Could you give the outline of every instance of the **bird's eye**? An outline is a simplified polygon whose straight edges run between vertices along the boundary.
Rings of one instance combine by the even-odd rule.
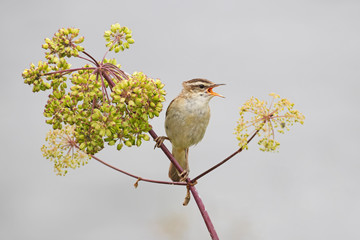
[[[200,84],[199,86],[202,90],[205,86],[203,84]]]

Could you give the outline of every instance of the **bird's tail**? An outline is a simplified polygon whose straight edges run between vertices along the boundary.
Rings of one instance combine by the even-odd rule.
[[[178,148],[177,148],[173,146],[172,149],[172,154],[183,169],[184,170],[189,171],[187,155],[188,149]],[[179,182],[181,179],[180,173],[177,170],[175,166],[171,163],[170,165],[169,172],[169,176],[171,180],[175,182]]]

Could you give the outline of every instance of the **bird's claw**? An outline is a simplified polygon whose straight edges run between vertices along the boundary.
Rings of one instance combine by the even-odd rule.
[[[187,177],[188,179],[189,174],[189,170],[183,170],[183,172],[179,174],[180,180],[180,182],[186,182]]]
[[[158,137],[154,140],[156,143],[154,147],[154,149],[156,148],[160,148],[160,147],[163,143],[165,140],[170,140],[168,137],[164,136],[160,136]]]

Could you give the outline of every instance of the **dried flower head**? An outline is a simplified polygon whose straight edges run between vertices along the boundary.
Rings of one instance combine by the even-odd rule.
[[[292,108],[295,105],[285,98],[280,98],[278,94],[271,93],[270,95],[272,98],[270,103],[262,101],[257,98],[253,97],[244,104],[240,109],[240,118],[235,132],[236,136],[239,141],[239,146],[247,150],[248,137],[252,134],[256,133],[260,138],[258,142],[261,151],[276,151],[280,144],[275,138],[275,130],[280,133],[284,133],[284,129],[289,130],[290,126],[297,122],[303,124],[305,117],[297,110]],[[245,117],[246,113],[250,113],[252,115],[249,119]],[[248,133],[251,127],[252,132]]]
[[[74,169],[83,165],[87,164],[91,156],[80,150],[77,146],[76,140],[74,136],[75,128],[74,126],[67,125],[63,128],[49,131],[46,136],[47,146],[43,145],[41,149],[44,157],[54,162],[54,170],[58,175],[62,176],[66,175],[68,167]]]

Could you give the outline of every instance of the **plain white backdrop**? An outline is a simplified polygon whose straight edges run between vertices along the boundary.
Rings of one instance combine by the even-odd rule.
[[[0,225],[0,239],[63,239],[210,239],[194,200],[186,207],[181,206],[186,192],[180,187],[157,185],[140,182],[139,187],[134,189],[134,180],[118,173],[92,160],[88,165],[61,177],[54,175],[52,164],[42,157],[40,149],[49,128],[42,114],[48,93],[33,94],[30,87],[22,83],[21,72],[32,63],[43,59],[44,55],[41,44],[61,27],[77,27],[85,38],[83,45],[94,57],[101,58],[106,49],[102,34],[114,23],[118,22],[132,29],[135,42],[128,51],[114,56],[126,72],[141,71],[154,78],[161,78],[168,93],[165,108],[181,89],[181,82],[199,76],[224,85],[216,90],[227,98],[214,98],[211,102],[212,117],[204,140],[190,150],[191,175],[194,176],[225,158],[238,148],[233,134],[238,116],[238,108],[252,96],[266,99],[271,91],[291,100],[306,117],[304,126],[296,126],[284,136],[278,136],[281,143],[280,153],[262,153],[254,141],[248,150],[199,181],[197,187],[221,239],[261,240],[360,239],[359,225],[360,205],[359,118],[360,2],[347,0],[275,1],[88,1],[65,1],[1,1],[0,6],[1,43],[0,47],[1,79],[0,102],[1,106]],[[97,156],[123,169],[143,177],[166,180],[169,162],[159,149],[153,150],[153,142],[145,142],[141,148],[125,148],[119,152],[109,147]],[[164,135],[164,112],[151,122],[158,135]]]

